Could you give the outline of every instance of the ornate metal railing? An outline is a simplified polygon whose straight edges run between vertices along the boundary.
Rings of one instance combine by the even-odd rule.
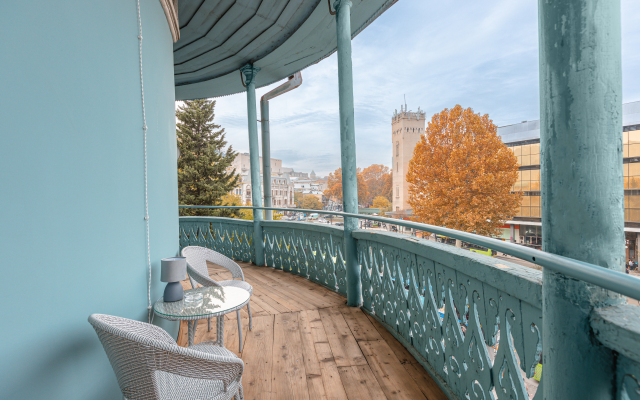
[[[494,392],[497,399],[529,399],[522,372],[531,379],[540,360],[542,347],[541,272],[514,264],[439,243],[394,233],[363,231],[356,231],[352,234],[357,240],[362,282],[363,308],[383,323],[414,355],[433,376],[442,380],[459,399],[492,399]],[[535,387],[528,391],[535,394]]]
[[[253,235],[253,222],[251,221],[230,218],[218,217],[180,217],[179,230],[179,238],[180,250],[187,246],[197,246],[206,247],[217,251],[233,259],[246,262],[251,262],[255,260],[255,249],[252,245]]]
[[[446,245],[393,233],[366,231],[354,231],[357,242],[363,292],[363,308],[387,327],[411,352],[453,398],[491,399],[494,392],[497,399],[529,399],[522,375],[531,377],[540,358],[541,345],[541,272]],[[300,222],[262,221],[267,266],[297,274],[346,296],[346,269],[343,257],[343,231],[340,227]],[[180,246],[196,245],[211,248],[237,260],[250,261],[253,227],[252,222],[221,217],[180,217]]]
[[[357,242],[358,266],[362,288],[362,308],[383,324],[420,362],[451,399],[542,399],[542,381],[536,391],[532,377],[542,356],[542,273],[536,270],[435,242],[389,232],[357,230],[351,234]],[[344,231],[339,227],[296,222],[262,221],[266,265],[297,274],[345,295],[353,283],[347,284],[344,256]],[[640,299],[640,279],[583,262],[468,233],[406,221],[344,213],[324,212],[349,217],[370,219],[440,234],[500,251],[538,264],[548,269],[636,299]],[[640,306],[615,305],[611,307],[596,309],[591,320],[595,338],[616,354],[611,378],[616,384],[619,399],[640,399]],[[253,237],[254,222],[218,217],[180,217],[180,246],[197,245],[212,248],[238,260],[246,261],[255,260]]]
[[[343,230],[339,227],[300,222],[262,221],[264,235],[266,264],[271,267],[297,274],[346,296],[346,269],[343,257],[344,249]]]

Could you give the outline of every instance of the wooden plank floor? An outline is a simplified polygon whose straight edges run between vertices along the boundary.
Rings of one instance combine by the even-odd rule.
[[[239,352],[237,319],[235,312],[225,317],[225,346],[245,361],[243,380],[245,400],[311,399],[335,400],[346,399],[418,399],[443,400],[447,398],[430,376],[408,351],[379,323],[359,309],[347,307],[345,298],[327,289],[298,276],[269,268],[240,263],[246,279],[254,288],[251,304],[253,319],[253,330],[249,331],[246,307],[241,312],[244,352]],[[207,322],[201,321],[198,325],[194,343],[215,339],[215,319],[211,331],[207,332]],[[232,279],[229,272],[209,263],[209,273],[214,280]],[[180,328],[178,344],[185,346],[187,342],[187,327],[184,321]],[[185,289],[190,288],[189,280],[182,282]]]

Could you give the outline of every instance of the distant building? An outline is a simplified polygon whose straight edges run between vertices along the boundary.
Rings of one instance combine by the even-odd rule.
[[[536,120],[500,127],[497,132],[504,142],[514,153],[518,159],[519,167],[518,179],[513,190],[522,193],[521,206],[515,216],[503,228],[502,238],[541,249],[542,241],[541,204],[540,156],[540,121]],[[640,101],[623,104],[623,130],[622,134],[625,211],[625,229],[627,254],[627,259],[638,260],[638,249],[640,229]]]
[[[290,177],[306,179],[309,179],[309,174],[307,173],[301,172],[297,172],[292,170],[289,174]]]
[[[291,207],[295,207],[294,198],[294,189],[293,184],[289,177],[271,175],[272,206],[277,207],[283,207],[287,208]],[[252,200],[251,191],[251,179],[250,174],[245,174],[241,176],[241,181],[238,186],[231,192],[240,197],[243,205],[249,204]],[[261,184],[262,196],[264,195],[264,186]],[[261,180],[263,177],[261,174]]]
[[[392,166],[393,193],[392,194],[392,212],[387,214],[397,218],[402,218],[411,214],[411,208],[408,202],[408,186],[406,179],[409,163],[413,155],[413,151],[425,131],[425,113],[418,108],[418,112],[408,111],[406,105],[403,106],[400,113],[395,111],[391,121],[392,129],[392,147],[393,151]]]
[[[294,191],[306,194],[312,194],[322,201],[322,194],[326,186],[326,178],[317,178],[313,170],[311,174],[304,172],[296,172],[293,168],[287,167],[282,167],[282,160],[271,158],[271,173],[272,205],[275,207],[295,207],[294,196]],[[249,153],[239,153],[231,166],[241,177],[238,187],[231,192],[240,197],[244,206],[251,201],[251,185],[250,162]],[[264,195],[263,178],[262,157],[260,157],[261,177],[261,189]]]
[[[250,158],[249,153],[239,153],[234,161],[230,167],[235,168],[237,173],[241,175],[246,173],[250,173]],[[283,160],[271,158],[271,175],[283,175],[282,161]],[[263,171],[262,157],[260,157],[260,172],[262,175]]]
[[[284,171],[293,171],[293,168],[282,168],[282,160],[271,158],[271,177],[272,205],[275,207],[290,207],[295,206],[293,199],[293,184],[290,178],[286,175]],[[245,205],[251,202],[251,185],[250,162],[249,153],[239,153],[231,166],[241,177],[239,186],[231,192],[240,197],[243,205]],[[264,188],[262,184],[263,171],[262,164],[262,157],[260,157],[261,189],[264,194]]]
[[[294,181],[294,185],[295,191],[303,192],[304,191],[313,190],[323,192],[326,188],[326,181],[321,181],[305,179],[298,179]]]

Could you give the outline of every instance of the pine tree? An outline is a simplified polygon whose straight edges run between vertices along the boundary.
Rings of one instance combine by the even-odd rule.
[[[234,169],[228,170],[237,155],[230,144],[226,149],[225,131],[220,126],[213,123],[215,101],[204,99],[184,102],[176,111],[177,123],[177,137],[180,156],[178,163],[178,185],[179,203],[187,205],[222,205],[223,197],[236,187],[239,180],[239,176]],[[239,212],[235,210],[180,209],[180,215],[219,216],[240,216]]]

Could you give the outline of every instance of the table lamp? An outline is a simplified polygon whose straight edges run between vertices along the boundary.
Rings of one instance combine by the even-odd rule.
[[[163,301],[166,302],[172,302],[182,300],[184,292],[180,281],[186,279],[186,257],[173,257],[169,258],[161,259],[161,282],[167,282],[164,292]]]

